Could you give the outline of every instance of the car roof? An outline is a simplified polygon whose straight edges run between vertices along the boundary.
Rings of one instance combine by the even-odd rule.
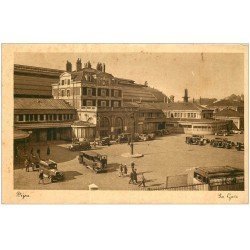
[[[86,152],[87,151],[82,151],[81,150],[80,155],[81,153],[84,154],[94,157],[102,156],[104,156],[94,151],[90,151]]]
[[[40,163],[47,165],[52,164],[57,164],[57,163],[51,160],[40,160]]]
[[[225,176],[233,174],[244,174],[244,170],[239,168],[228,166],[213,166],[209,167],[199,167],[195,169],[195,172],[201,174],[202,176],[211,177],[221,176]]]

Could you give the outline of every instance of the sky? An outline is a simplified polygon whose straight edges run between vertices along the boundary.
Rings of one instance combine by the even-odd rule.
[[[215,98],[220,99],[235,94],[239,95],[244,93],[244,54],[236,53],[152,53],[139,52],[135,53],[16,53],[14,60],[15,64],[20,64],[65,70],[67,59],[71,62],[74,70],[75,70],[77,58],[81,58],[83,64],[89,60],[92,64],[92,68],[96,67],[97,62],[105,63],[106,67],[106,72],[110,73],[114,76],[133,80],[137,83],[143,84],[146,80],[150,86],[160,90],[168,96],[174,95],[176,100],[181,100],[184,93],[184,89],[187,88],[190,97],[196,99],[201,98]]]

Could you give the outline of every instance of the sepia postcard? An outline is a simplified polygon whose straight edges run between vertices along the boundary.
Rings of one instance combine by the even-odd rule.
[[[248,44],[2,44],[2,203],[9,204],[244,204],[248,203],[249,170],[248,161]]]

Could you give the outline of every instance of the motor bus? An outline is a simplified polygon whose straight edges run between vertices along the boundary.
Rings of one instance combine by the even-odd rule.
[[[102,173],[107,171],[107,155],[102,155],[93,151],[85,152],[81,151],[79,154],[79,158],[78,159],[80,164],[82,164],[87,168],[91,169],[92,170],[96,173]]]

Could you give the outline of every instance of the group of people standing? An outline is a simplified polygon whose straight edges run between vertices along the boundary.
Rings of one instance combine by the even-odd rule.
[[[26,156],[25,159],[24,163],[26,171],[27,172],[29,172],[29,168],[32,167],[33,172],[35,168],[35,166],[34,165],[38,163],[40,161],[41,157],[41,151],[39,147],[36,151],[36,155],[34,152],[34,150],[35,149],[31,148],[29,156]],[[49,145],[47,148],[47,157],[49,157],[51,152]]]
[[[129,175],[130,179],[129,180],[129,184],[134,184],[140,186],[146,187],[145,182],[146,184],[146,180],[142,172],[141,177],[141,179],[138,184],[138,178],[137,169],[135,168],[135,164],[133,161],[131,164],[131,171]],[[127,176],[128,170],[127,165],[120,164],[119,169],[119,177],[122,177]]]

